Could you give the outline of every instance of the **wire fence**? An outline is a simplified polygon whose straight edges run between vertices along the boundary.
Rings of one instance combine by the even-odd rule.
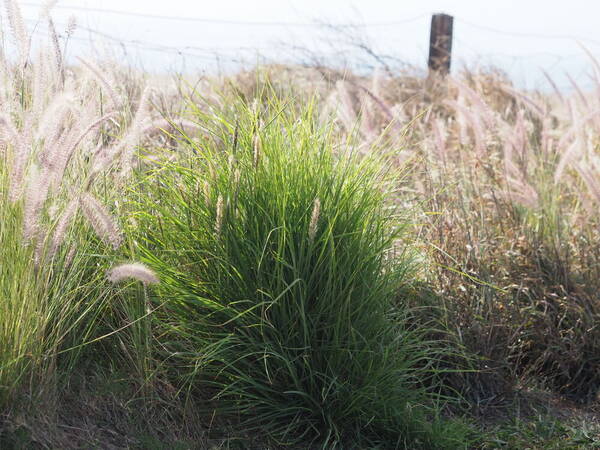
[[[331,61],[331,55],[342,55],[347,59],[352,57],[356,65],[368,70],[377,65],[373,57],[377,55],[380,62],[384,61],[400,63],[402,57],[385,55],[375,48],[371,48],[363,41],[352,42],[356,35],[382,29],[388,34],[405,26],[427,27],[430,14],[424,12],[414,16],[386,22],[340,23],[268,21],[244,21],[182,16],[167,16],[120,10],[58,4],[53,8],[66,12],[94,14],[140,20],[153,24],[162,22],[244,28],[284,30],[287,34],[296,29],[305,32],[306,28],[314,32],[326,32],[346,39],[331,42],[331,48],[329,53],[306,46],[288,43],[234,46],[170,45],[149,40],[128,39],[104,32],[93,27],[78,25],[79,33],[71,37],[59,32],[59,38],[81,43],[83,45],[101,42],[129,55],[133,51],[161,54],[175,58],[184,64],[190,59],[206,66],[226,64],[233,68],[249,64],[276,62],[304,62],[311,58]],[[529,72],[536,62],[539,69],[535,83],[544,82],[546,75],[575,68],[569,79],[585,83],[587,71],[592,62],[589,55],[600,48],[600,40],[585,36],[566,34],[542,34],[510,30],[504,30],[475,23],[456,17],[457,27],[488,35],[487,41],[493,42],[493,35],[516,39],[574,43],[586,48],[576,52],[558,54],[547,50],[514,54],[496,51],[483,51],[466,39],[461,38],[458,32],[454,39],[456,59],[462,59],[471,64],[476,63],[499,66],[509,72]],[[341,44],[363,51],[369,50],[372,54],[363,55],[362,63],[357,53],[349,53],[344,49],[335,52],[332,48]],[[36,19],[26,19],[39,36],[48,37]],[[43,8],[42,4],[23,0],[20,5],[32,8]],[[422,62],[426,60],[425,49],[421,46]],[[56,27],[66,29],[66,23],[57,22]],[[562,88],[569,88],[572,82],[558,84]],[[370,63],[365,64],[364,55],[371,59]],[[81,36],[84,31],[89,37]]]

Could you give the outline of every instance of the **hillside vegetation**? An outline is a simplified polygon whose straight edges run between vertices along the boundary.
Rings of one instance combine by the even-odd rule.
[[[268,66],[226,77],[179,78],[168,82],[103,61],[81,59],[69,66],[48,11],[41,12],[52,39],[32,43],[16,1],[6,0],[12,43],[0,57],[0,443],[0,448],[375,448],[388,449],[593,448],[600,445],[597,398],[600,382],[600,153],[600,65],[590,56],[595,90],[545,93],[520,91],[498,70],[463,71],[447,78],[381,70],[367,77],[323,67]]]

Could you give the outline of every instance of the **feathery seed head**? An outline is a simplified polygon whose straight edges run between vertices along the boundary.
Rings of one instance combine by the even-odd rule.
[[[202,187],[205,201],[206,205],[209,205],[210,203],[210,186],[207,180],[205,180]]]
[[[50,178],[47,170],[40,172],[37,166],[32,166],[29,176],[29,181],[25,197],[24,216],[24,232],[23,236],[26,241],[30,241],[38,237],[40,229],[40,218],[42,214],[43,207],[47,199],[50,182]]]
[[[159,283],[159,280],[155,273],[144,265],[140,263],[127,263],[115,267],[108,271],[107,276],[108,280],[113,283],[117,283],[127,279],[134,279],[139,281],[146,285],[155,284]]]
[[[256,116],[258,114],[259,104],[258,99],[256,98],[254,98],[251,105],[251,112],[253,116]]]
[[[71,15],[68,20],[66,29],[65,31],[67,36],[71,36],[75,31],[77,27],[77,21],[75,16]]]
[[[222,195],[219,195],[216,206],[216,213],[215,232],[218,236],[220,234],[222,227],[223,223],[224,211],[224,201]]]
[[[320,214],[321,204],[319,199],[316,197],[313,203],[313,207],[310,221],[309,225],[309,229],[308,236],[311,243],[313,242],[316,235],[318,222]]]
[[[260,138],[258,134],[255,134],[253,138],[253,162],[254,168],[257,168],[260,160],[260,153],[261,147],[260,142]]]
[[[123,239],[118,226],[116,222],[108,212],[105,207],[98,202],[91,194],[85,193],[81,198],[80,202],[84,216],[87,218],[97,235],[107,244],[116,249],[121,245]]]
[[[70,224],[72,223],[72,220],[76,213],[79,206],[79,198],[75,198],[68,204],[60,218],[57,224],[52,240],[51,252],[50,256],[53,257],[61,243],[64,241],[65,236]]]

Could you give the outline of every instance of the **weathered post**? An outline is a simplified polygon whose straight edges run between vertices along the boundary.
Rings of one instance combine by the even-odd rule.
[[[453,31],[453,17],[446,14],[434,14],[431,21],[430,42],[428,64],[430,74],[434,72],[440,75],[446,75],[450,72]]]

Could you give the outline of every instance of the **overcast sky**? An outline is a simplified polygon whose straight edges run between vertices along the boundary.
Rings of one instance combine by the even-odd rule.
[[[60,32],[72,14],[81,26],[68,46],[71,56],[86,53],[103,42],[119,57],[152,71],[234,70],[241,60],[249,64],[261,60],[258,54],[272,60],[301,60],[312,54],[338,61],[341,56],[374,65],[375,60],[353,48],[353,43],[365,43],[378,54],[390,56],[414,65],[425,67],[431,13],[444,12],[454,16],[453,70],[459,69],[464,63],[470,66],[495,64],[508,72],[520,86],[539,89],[545,85],[542,69],[548,72],[562,86],[568,86],[565,71],[582,84],[586,84],[591,63],[582,46],[600,57],[600,0],[378,0],[217,0],[59,0],[53,14]],[[20,1],[29,26],[34,24],[42,0]],[[321,24],[356,26],[335,31]],[[85,28],[106,34],[115,39],[103,38]],[[135,13],[140,16],[120,14],[116,12]],[[113,12],[89,11],[89,9],[108,10]]]

